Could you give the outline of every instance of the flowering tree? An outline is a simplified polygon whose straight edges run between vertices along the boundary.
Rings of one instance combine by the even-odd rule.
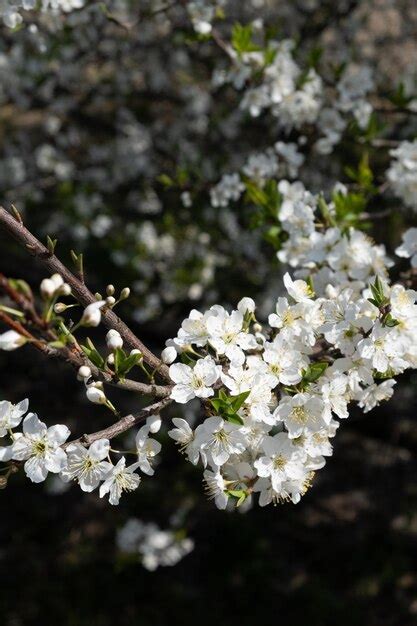
[[[152,476],[161,445],[157,438],[163,422],[174,415],[169,433],[189,463],[201,467],[208,493],[219,509],[301,500],[332,452],[331,441],[354,403],[365,412],[392,396],[397,376],[417,366],[417,228],[411,226],[417,203],[417,143],[414,139],[417,104],[413,85],[407,76],[387,89],[383,75],[350,58],[320,46],[320,29],[300,42],[274,31],[274,11],[256,17],[256,2],[236,15],[225,1],[147,3],[138,15],[128,3],[88,4],[77,2],[44,2],[39,10],[30,2],[4,2],[0,10],[7,31],[8,53],[3,52],[5,67],[20,70],[2,85],[4,102],[13,102],[23,117],[38,98],[49,139],[41,144],[35,131],[18,151],[19,119],[5,149],[3,193],[12,210],[0,209],[0,226],[48,271],[36,294],[24,280],[0,274],[0,320],[7,328],[0,337],[2,351],[33,348],[72,367],[91,402],[115,414],[113,423],[97,432],[71,434],[66,424],[47,426],[22,403],[0,402],[2,481],[21,470],[35,483],[44,481],[49,473],[118,504],[123,493],[138,489],[143,476]],[[114,312],[131,295],[138,320],[157,321],[162,302],[176,310],[185,303],[192,310],[158,356]],[[134,286],[118,291],[111,283],[96,295],[86,286],[82,252],[88,245],[108,248],[113,269],[124,267]],[[380,222],[394,217],[401,205],[402,242],[393,242],[397,257],[412,260],[395,265],[383,244],[376,243],[368,231],[392,246],[393,241]],[[149,399],[147,407],[123,416],[111,397],[111,386]],[[60,239],[82,251],[72,252],[72,271],[55,256],[57,240],[48,235],[44,244],[31,232],[58,232]],[[65,207],[30,229],[30,208],[44,210],[51,197]],[[234,299],[233,279],[243,272],[249,293],[259,293],[260,307],[248,296]],[[38,64],[22,68],[21,56],[35,41]],[[175,416],[191,401],[198,403],[193,420]],[[134,94],[149,102],[142,117],[129,101]],[[89,336],[89,328],[107,329],[98,349]],[[128,450],[120,451],[118,442],[131,429],[135,435]],[[138,225],[132,209],[139,203],[141,211],[154,218]],[[138,62],[151,52],[154,56],[141,75],[132,58]],[[162,63],[158,48],[176,52]],[[136,38],[140,27],[145,33],[143,52]],[[25,89],[36,80],[42,86],[30,95]],[[111,208],[115,203],[126,207],[120,218]],[[150,531],[141,526],[133,530],[146,539]],[[81,41],[88,36],[94,44],[85,49]],[[55,67],[46,61],[53,46]],[[165,119],[162,104],[175,113]],[[139,178],[142,186],[132,190],[132,180]],[[98,127],[84,128],[93,117]],[[151,549],[150,568],[158,561]],[[122,50],[123,73],[117,64]]]

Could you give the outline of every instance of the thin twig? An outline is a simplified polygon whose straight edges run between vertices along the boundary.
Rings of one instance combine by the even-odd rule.
[[[69,444],[79,443],[85,446],[89,446],[95,441],[102,439],[111,439],[128,430],[143,421],[152,414],[159,414],[162,409],[172,402],[172,398],[164,398],[158,402],[143,409],[139,412],[135,414],[130,414],[123,417],[119,420],[105,429],[89,434],[85,434],[77,439],[68,442],[63,446],[64,450]]]
[[[96,301],[95,297],[83,283],[62,264],[55,254],[51,254],[48,250],[27,228],[2,207],[0,207],[0,224],[18,243],[26,248],[30,254],[40,260],[50,272],[60,274],[66,283],[70,285],[73,293],[82,306],[87,306]],[[170,381],[168,367],[149,350],[121,319],[111,309],[104,309],[102,313],[103,324],[108,328],[118,330],[128,348],[140,350],[146,363],[150,365],[163,379]]]

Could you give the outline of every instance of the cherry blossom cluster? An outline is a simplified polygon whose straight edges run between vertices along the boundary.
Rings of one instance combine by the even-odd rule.
[[[128,452],[136,457],[135,463],[127,465],[126,457],[117,451],[111,449],[109,439],[98,439],[88,447],[78,443],[66,443],[71,433],[67,426],[59,424],[48,427],[33,413],[28,413],[28,399],[14,405],[7,401],[0,401],[0,439],[7,438],[10,444],[0,447],[0,461],[4,463],[13,462],[22,463],[27,477],[34,483],[40,483],[46,480],[49,473],[54,474],[65,483],[75,481],[83,492],[91,492],[99,488],[100,497],[108,496],[110,504],[117,505],[123,492],[130,492],[137,489],[141,481],[138,470],[147,475],[154,475],[152,464],[161,447],[159,443],[149,435],[159,430],[161,423],[160,416],[150,415],[144,425],[136,433],[134,450]],[[121,457],[115,464],[112,460],[111,454]],[[9,465],[6,471],[10,471],[16,465]],[[16,430],[22,423],[22,431]]]
[[[348,287],[356,293],[360,292],[374,275],[384,276],[393,263],[386,254],[385,246],[381,244],[377,245],[366,233],[353,227],[343,228],[338,226],[334,200],[326,205],[320,196],[308,192],[300,181],[293,183],[283,180],[278,183],[278,190],[282,197],[282,201],[277,218],[288,237],[277,254],[279,260],[297,269],[297,275],[306,276],[313,272],[315,289],[317,293],[323,294],[329,284],[340,291]],[[348,192],[344,185],[338,183],[333,190],[333,198],[344,198]]]
[[[275,312],[269,316],[269,327],[261,327],[255,317],[255,302],[245,297],[231,313],[217,304],[204,313],[193,310],[169,345],[177,351],[182,361],[170,364],[170,375],[175,385],[170,396],[178,403],[186,403],[196,397],[201,400],[206,416],[194,430],[183,418],[173,418],[175,428],[169,432],[191,464],[203,464],[207,489],[219,508],[225,508],[230,500],[249,504],[254,493],[259,493],[259,505],[288,500],[297,503],[310,486],[316,471],[324,466],[332,451],[331,443],[341,420],[348,418],[348,404],[355,403],[366,412],[393,395],[394,375],[417,366],[417,319],[416,292],[378,279],[358,297],[351,288],[329,289],[326,297],[317,297],[310,283],[299,279],[294,281],[287,273],[284,278],[287,296],[278,298]]]
[[[267,110],[279,120],[279,124],[288,131],[314,124],[321,135],[315,144],[315,150],[321,154],[329,154],[340,141],[350,119],[354,119],[361,129],[365,129],[368,125],[373,108],[367,97],[375,86],[371,68],[348,63],[328,94],[325,83],[313,67],[306,69],[298,64],[295,58],[296,42],[290,39],[279,40],[268,40],[267,46],[245,41],[246,50],[239,50],[240,40],[237,30],[229,52],[233,64],[228,71],[216,70],[213,76],[213,83],[217,88],[230,83],[237,89],[244,92],[239,106],[253,117],[258,117]],[[256,40],[262,40],[263,28],[257,21],[247,28],[247,36],[253,35]]]
[[[175,529],[164,530],[154,523],[145,523],[141,520],[136,518],[130,518],[123,527],[118,530],[116,538],[116,543],[119,550],[123,553],[130,555],[138,555],[143,566],[150,571],[154,571],[159,567],[174,566],[194,549],[194,543],[192,539],[176,534]]]

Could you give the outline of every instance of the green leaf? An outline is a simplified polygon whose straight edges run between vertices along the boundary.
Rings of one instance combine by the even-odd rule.
[[[87,340],[87,346],[81,344],[81,348],[89,360],[97,367],[102,371],[105,367],[105,361],[104,359],[95,348],[94,345],[88,337]]]
[[[406,95],[405,86],[403,82],[398,85],[397,90],[388,95],[388,99],[396,106],[400,108],[406,108],[411,101],[413,100],[413,96]]]
[[[243,53],[257,51],[262,49],[252,41],[253,34],[253,30],[252,25],[248,24],[249,25],[244,26],[236,22],[232,29],[232,35],[231,42],[233,47],[239,55],[242,55]]]
[[[244,403],[250,394],[250,389],[249,391],[243,392],[237,396],[232,396],[231,399],[232,400],[231,405],[233,407],[234,411],[238,411]]]
[[[304,372],[302,382],[308,384],[315,382],[323,375],[328,366],[328,362],[318,362],[310,365]]]

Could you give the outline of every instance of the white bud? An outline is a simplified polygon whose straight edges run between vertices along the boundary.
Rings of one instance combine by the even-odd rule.
[[[55,304],[54,309],[55,313],[59,314],[64,312],[68,307],[66,304],[60,302]]]
[[[119,332],[113,329],[112,329],[107,333],[106,338],[107,347],[111,350],[115,350],[118,348],[122,348],[123,344],[123,340]]]
[[[103,391],[100,389],[94,386],[89,386],[86,391],[86,395],[89,401],[96,404],[105,404],[107,403],[107,399]]]
[[[243,297],[239,302],[237,306],[237,308],[243,315],[247,312],[252,313],[255,311],[256,305],[253,299],[248,297]]]
[[[261,324],[257,323],[256,322],[253,326],[253,329],[255,333],[260,333],[262,332],[262,328]]]
[[[46,299],[51,299],[54,295],[56,288],[55,284],[52,279],[43,279],[40,285],[40,289],[42,296]]]
[[[177,352],[173,346],[169,346],[164,349],[161,354],[161,358],[163,362],[164,363],[168,365],[174,362],[177,356]]]
[[[107,296],[113,296],[115,292],[115,288],[112,284],[108,284],[106,288],[106,292]]]
[[[138,349],[133,349],[130,351],[130,355],[142,355],[141,351]]]
[[[83,313],[80,323],[83,326],[92,327],[96,327],[100,324],[101,320],[101,308],[107,303],[103,300],[100,300],[87,306]]]
[[[107,362],[109,365],[113,365],[114,363],[114,355],[112,352],[107,358]]]
[[[128,298],[130,295],[130,288],[127,287],[123,289],[122,290],[120,294],[120,300],[124,300]]]
[[[114,305],[116,301],[114,297],[113,296],[109,296],[106,298],[106,302],[108,306],[112,306]]]
[[[160,430],[161,426],[161,418],[159,414],[155,415],[151,415],[147,418],[146,422],[146,426],[148,426],[150,432],[152,433],[156,433]]]
[[[57,273],[56,273],[52,275],[50,280],[54,283],[56,291],[57,290],[64,284],[64,281],[61,275]]]
[[[28,340],[27,338],[13,330],[9,330],[0,335],[0,350],[8,351],[12,351],[20,347],[25,344]]]
[[[65,282],[59,290],[59,293],[62,295],[67,296],[71,294],[71,286],[66,283]]]
[[[84,365],[79,368],[78,373],[77,375],[80,380],[84,380],[90,378],[92,373],[90,367]]]

